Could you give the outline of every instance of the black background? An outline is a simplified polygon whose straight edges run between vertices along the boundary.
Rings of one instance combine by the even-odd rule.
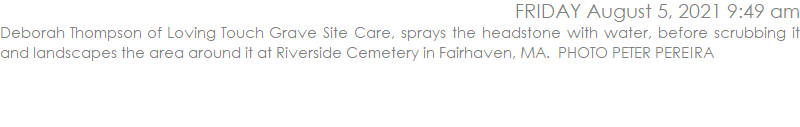
[[[332,3],[264,3],[232,2],[224,4],[170,4],[154,3],[132,4],[125,3],[96,6],[25,6],[9,7],[2,25],[16,29],[20,26],[30,29],[52,29],[57,26],[67,30],[71,25],[85,29],[140,29],[145,31],[159,27],[171,27],[175,29],[217,29],[222,26],[231,29],[243,29],[279,27],[286,29],[315,29],[320,35],[313,39],[223,39],[218,36],[216,41],[201,39],[88,39],[0,39],[2,49],[23,49],[28,46],[43,49],[119,49],[125,47],[142,50],[161,49],[234,49],[238,47],[253,47],[259,49],[282,47],[293,49],[314,49],[326,47],[342,50],[352,47],[363,49],[416,49],[442,47],[468,47],[472,49],[512,49],[518,57],[520,47],[544,47],[549,59],[418,59],[414,62],[409,59],[218,59],[120,59],[1,59],[5,73],[14,76],[5,79],[23,81],[18,87],[27,95],[33,93],[54,102],[75,103],[86,102],[119,103],[125,107],[142,107],[121,103],[125,100],[145,99],[134,102],[184,105],[170,108],[155,108],[149,111],[182,110],[194,109],[203,102],[214,103],[206,105],[254,107],[262,110],[229,109],[241,112],[275,111],[315,113],[340,110],[326,110],[319,107],[346,107],[350,109],[382,109],[390,107],[403,108],[399,112],[411,110],[393,102],[457,105],[469,102],[484,102],[471,105],[522,107],[518,110],[506,109],[510,112],[528,111],[532,105],[538,105],[537,109],[562,108],[575,112],[600,110],[580,110],[581,104],[598,106],[600,102],[610,107],[623,103],[647,103],[676,98],[690,98],[749,87],[741,84],[748,78],[740,78],[738,74],[755,75],[742,67],[765,59],[750,54],[766,54],[750,50],[797,42],[790,38],[783,42],[771,39],[601,39],[568,39],[565,30],[592,27],[602,34],[602,29],[650,29],[649,35],[655,36],[657,27],[676,29],[681,26],[687,29],[741,29],[745,27],[768,27],[772,29],[789,29],[798,19],[770,19],[766,13],[759,19],[727,19],[726,3],[720,3],[720,19],[658,19],[658,3],[652,3],[651,19],[627,19],[620,24],[608,19],[585,18],[592,3],[582,3],[577,19],[519,19],[512,17],[512,3],[428,3],[424,2],[392,3],[358,3],[346,1],[339,1]],[[595,47],[701,47],[711,47],[718,59],[614,59],[610,58],[600,59],[558,59],[558,47],[581,47]],[[458,26],[480,32],[480,26],[492,29],[515,29],[519,27],[561,30],[562,36],[558,39],[453,39],[451,29]],[[447,30],[448,37],[433,41],[421,38],[408,41],[398,38],[403,29]],[[390,29],[397,39],[355,39],[352,29],[359,26],[374,29]],[[346,39],[321,39],[322,28],[329,26],[346,30],[350,33]],[[596,3],[598,8],[623,7],[645,7],[645,4]],[[682,11],[674,3],[664,7],[676,18]],[[551,103],[568,103],[578,107],[568,108]],[[384,104],[372,106],[354,107],[350,104]],[[792,7],[784,4],[766,4],[768,8],[783,6]],[[464,105],[440,109],[462,109]],[[72,101],[57,96],[79,98]],[[420,108],[422,112],[436,110],[429,108]],[[44,8],[33,12],[24,9]]]

